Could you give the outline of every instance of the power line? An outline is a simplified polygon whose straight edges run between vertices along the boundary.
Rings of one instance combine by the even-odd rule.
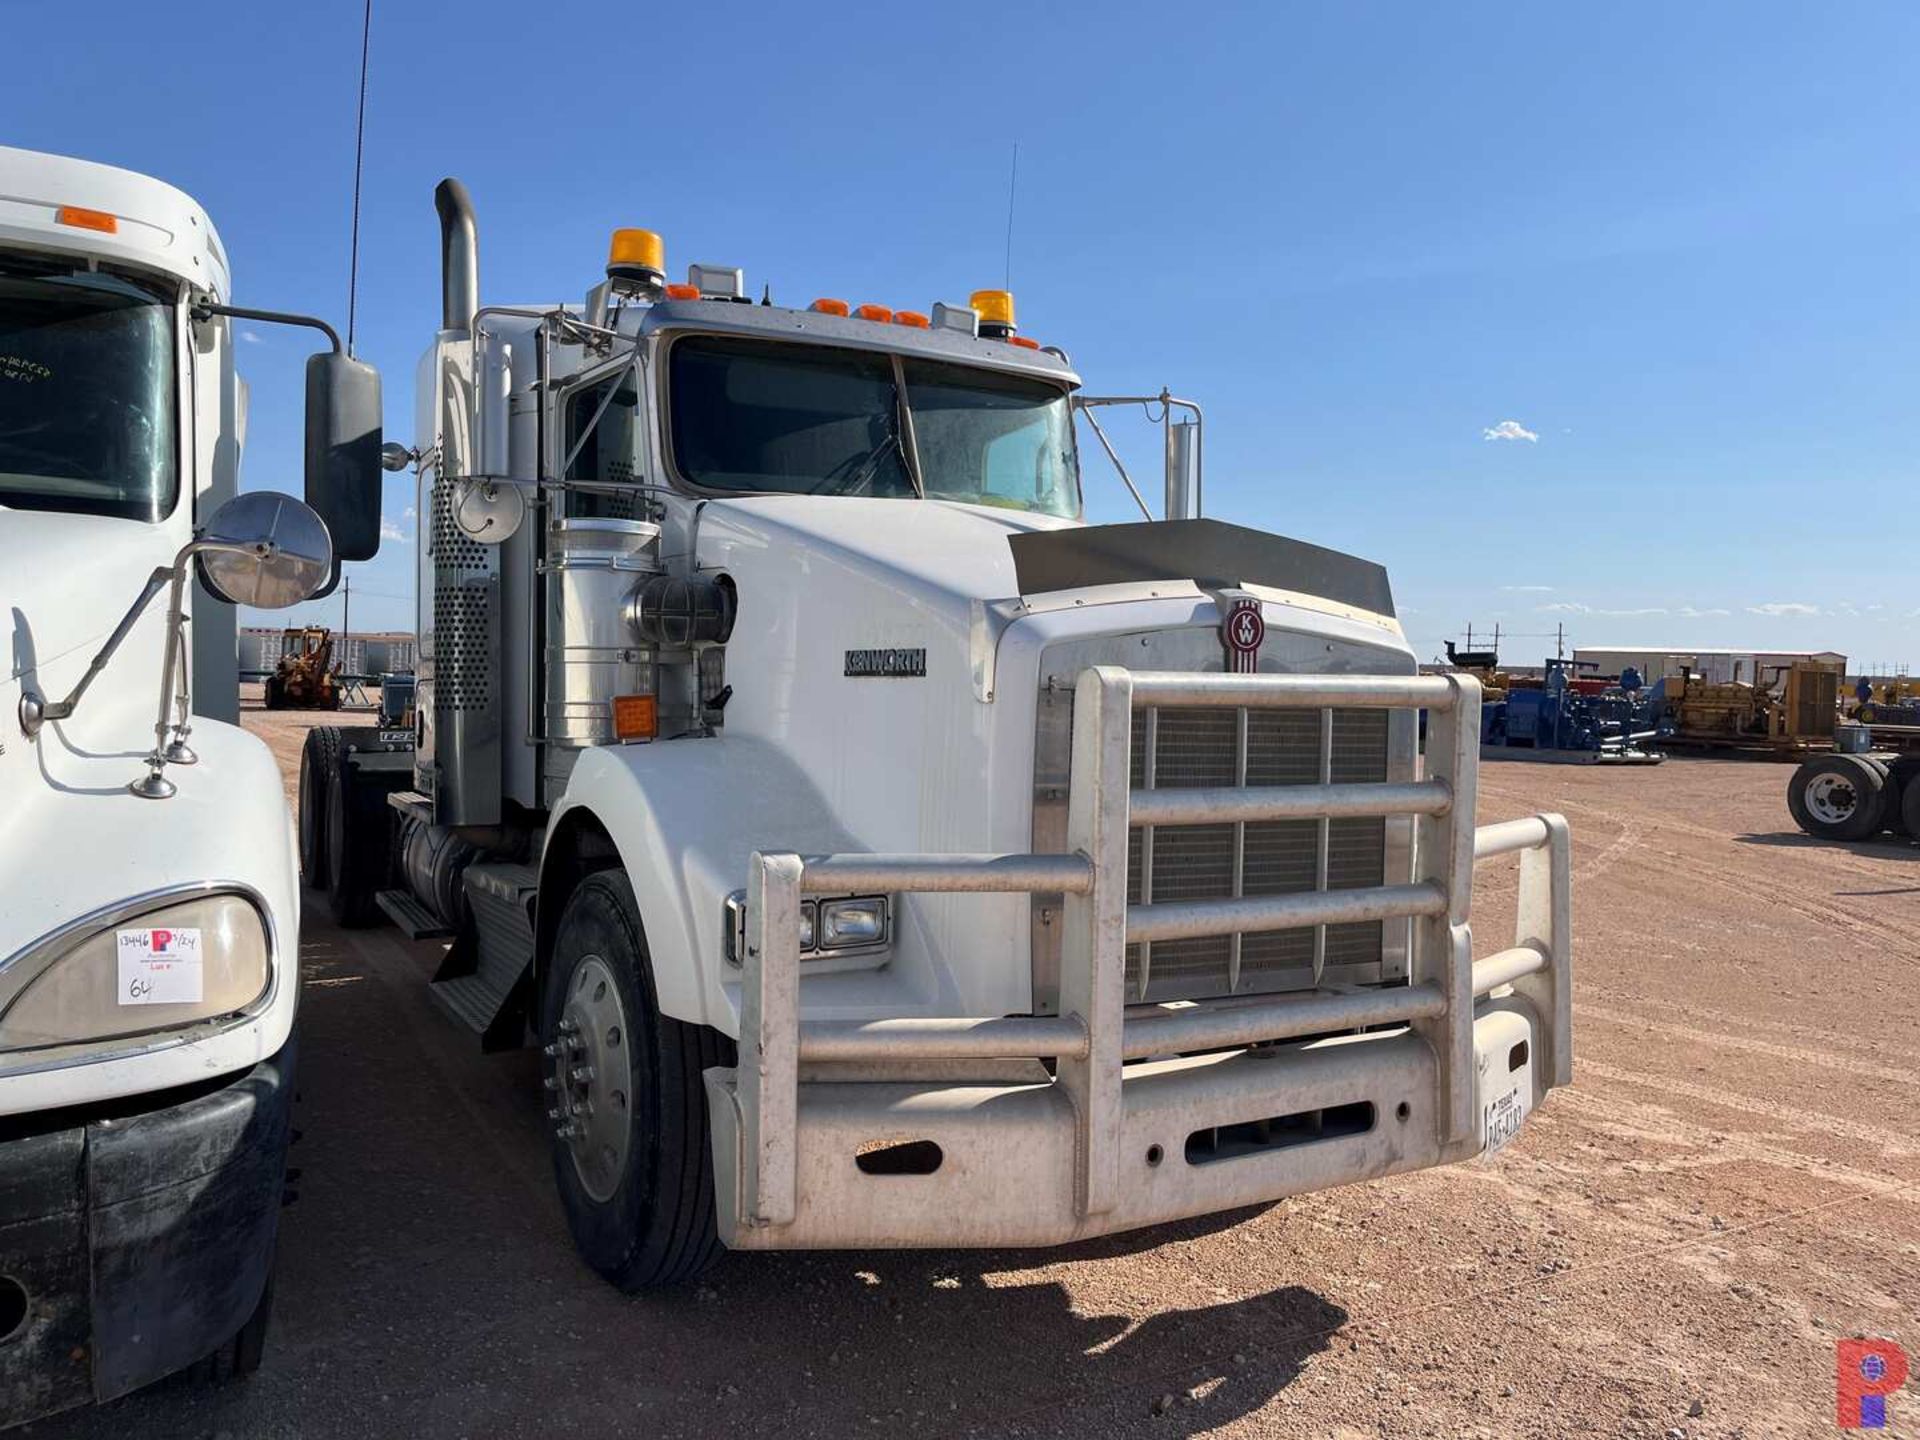
[[[349,356],[353,355],[357,301],[357,269],[367,84],[372,0],[366,0],[363,21],[363,37],[356,130],[356,151],[354,173],[350,250],[349,307],[346,348]]]

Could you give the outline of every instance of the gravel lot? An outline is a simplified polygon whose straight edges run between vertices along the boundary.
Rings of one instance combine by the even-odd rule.
[[[550,1181],[532,1055],[482,1057],[424,993],[437,948],[385,931],[341,933],[311,905],[300,954],[306,979],[297,1199],[284,1215],[274,1331],[265,1368],[248,1383],[211,1394],[176,1382],[32,1433],[113,1436],[631,1434],[655,1436],[784,1435],[1832,1436],[1834,1339],[1855,1333],[1886,1334],[1920,1350],[1920,997],[1920,847],[1816,845],[1790,829],[1783,765],[1682,759],[1641,771],[1488,764],[1482,771],[1482,821],[1558,808],[1575,828],[1577,1073],[1497,1160],[1332,1192],[1258,1211],[1050,1252],[729,1255],[697,1291],[638,1299],[617,1295],[575,1261]],[[1509,933],[1512,873],[1483,871],[1475,915],[1483,952]],[[310,717],[248,714],[290,764]],[[1920,1387],[1893,1402],[1894,1434],[1920,1434]]]

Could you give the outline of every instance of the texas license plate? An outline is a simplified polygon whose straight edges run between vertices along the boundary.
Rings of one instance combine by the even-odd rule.
[[[1515,1087],[1499,1095],[1483,1106],[1484,1154],[1490,1156],[1498,1152],[1516,1136],[1522,1127],[1527,1111],[1526,1090]]]

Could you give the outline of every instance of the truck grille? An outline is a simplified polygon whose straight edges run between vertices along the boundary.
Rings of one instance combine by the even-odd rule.
[[[1387,780],[1387,713],[1380,711],[1291,712],[1287,711],[1150,710],[1137,717],[1133,733],[1131,782],[1135,789],[1306,784],[1332,782],[1375,782]],[[1130,904],[1226,898],[1385,884],[1386,821],[1377,817],[1352,819],[1149,827],[1132,832],[1129,854]],[[1126,952],[1128,1000],[1151,1002],[1303,988],[1330,967],[1377,965],[1382,954],[1382,923],[1370,923],[1129,945]]]
[[[1368,708],[1334,711],[1184,709],[1138,711],[1132,721],[1132,785],[1137,788],[1375,782],[1416,778],[1414,716]],[[1412,826],[1407,820],[1374,818],[1137,828],[1129,838],[1129,901],[1136,904],[1396,884],[1411,879]],[[1325,985],[1375,986],[1406,979],[1411,931],[1405,920],[1128,945],[1127,1002],[1161,1002],[1298,991]],[[1217,630],[1209,625],[1063,639],[1047,646],[1040,660],[1035,732],[1032,843],[1037,853],[1066,849],[1074,685],[1089,664],[1216,674],[1224,666]],[[1270,625],[1261,665],[1271,673],[1407,673],[1414,667],[1405,652]],[[1035,1013],[1056,1012],[1063,897],[1042,894],[1031,899],[1032,971]]]

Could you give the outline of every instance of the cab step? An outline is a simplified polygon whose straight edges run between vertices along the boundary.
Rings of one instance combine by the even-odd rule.
[[[389,889],[376,892],[375,901],[383,913],[411,940],[439,939],[450,936],[455,932],[422,904],[408,891],[401,889]]]
[[[531,968],[534,952],[532,907],[538,884],[538,874],[528,866],[510,863],[476,863],[466,868],[464,878],[471,921],[457,936],[429,989],[443,1008],[480,1037],[483,1051],[518,1048],[525,1041],[532,986]]]

